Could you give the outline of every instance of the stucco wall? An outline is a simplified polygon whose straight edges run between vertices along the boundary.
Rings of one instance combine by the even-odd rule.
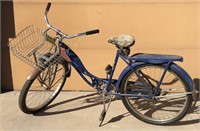
[[[105,75],[104,69],[107,64],[112,64],[115,54],[116,49],[114,46],[107,43],[107,37],[114,36],[121,34],[129,34],[134,36],[136,40],[136,44],[131,48],[132,54],[140,52],[149,53],[174,54],[180,55],[184,57],[184,62],[179,64],[187,71],[188,71],[192,78],[200,78],[200,3],[196,0],[126,0],[113,0],[109,1],[103,0],[67,0],[69,1],[59,0],[57,1],[53,0],[49,15],[49,20],[51,24],[67,34],[73,34],[93,29],[100,28],[100,34],[76,38],[72,40],[65,40],[70,46],[78,54],[89,71],[100,77],[104,77]],[[16,0],[14,3],[14,21],[16,34],[27,26],[33,24],[41,28],[45,28],[45,24],[43,16],[47,1],[34,0],[27,2],[20,0]],[[20,90],[25,80],[27,75],[31,70],[31,68],[11,55],[11,63],[13,86],[15,90]],[[78,75],[75,70],[72,70],[72,75],[68,80],[64,88],[67,90],[89,90],[91,89]],[[120,60],[115,77],[116,79],[120,72],[125,66]]]

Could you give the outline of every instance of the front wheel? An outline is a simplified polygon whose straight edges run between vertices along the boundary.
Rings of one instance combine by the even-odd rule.
[[[148,96],[150,91],[156,95],[155,99],[151,99],[139,97],[122,97],[122,101],[125,106],[130,113],[140,120],[151,124],[162,125],[171,124],[178,121],[183,118],[186,114],[190,107],[192,102],[192,98],[191,94],[187,94],[187,92],[190,92],[189,85],[185,79],[181,76],[177,70],[171,69],[167,70],[166,74],[160,86],[160,89],[157,90],[158,92],[156,93],[156,88],[165,69],[167,65],[149,65],[145,64],[145,65],[136,66],[135,71],[140,75],[146,86],[146,89],[140,81],[134,72],[131,70],[127,73],[122,81],[121,88],[121,94],[131,94],[143,96]]]
[[[57,96],[63,87],[67,77],[67,75],[66,75],[69,70],[68,68],[68,64],[65,62],[61,62],[63,63],[59,63],[53,64],[51,65],[39,74],[38,75],[37,77],[32,80],[27,80],[24,85],[20,93],[19,102],[19,106],[21,110],[25,113],[29,114],[37,112],[43,109],[53,101]]]

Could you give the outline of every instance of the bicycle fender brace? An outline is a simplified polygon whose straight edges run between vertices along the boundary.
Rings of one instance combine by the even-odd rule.
[[[192,79],[188,74],[186,71],[176,64],[172,62],[170,66],[171,69],[175,69],[176,70],[184,77],[187,82],[188,84],[189,82],[189,87],[190,91],[193,93],[193,97],[195,95],[195,91],[193,90],[195,90],[194,85]],[[116,89],[119,93],[120,90],[120,87],[122,83],[122,81],[125,76],[128,72],[136,67],[147,63],[145,62],[134,62],[136,63],[132,63],[130,68],[130,66],[128,66],[124,69],[120,75],[116,84]],[[162,64],[166,64],[168,63],[164,63]]]

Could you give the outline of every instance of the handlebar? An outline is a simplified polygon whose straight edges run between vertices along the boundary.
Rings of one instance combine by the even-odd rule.
[[[45,33],[50,29],[52,29],[54,31],[59,35],[60,35],[63,40],[65,38],[69,39],[74,38],[79,36],[90,35],[94,34],[99,33],[99,29],[92,30],[77,34],[70,36],[67,35],[59,30],[55,28],[51,25],[49,24],[47,14],[49,11],[51,6],[51,2],[47,2],[49,3],[47,4],[44,16],[44,18],[48,28],[43,32]]]

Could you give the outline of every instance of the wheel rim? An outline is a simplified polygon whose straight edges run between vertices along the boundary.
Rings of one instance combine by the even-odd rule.
[[[160,87],[161,89],[159,94],[157,95],[164,96],[157,99],[158,100],[137,99],[129,98],[131,97],[126,97],[125,99],[130,107],[134,113],[138,115],[144,119],[149,121],[160,122],[168,122],[178,118],[185,108],[186,104],[188,100],[186,95],[183,95],[179,96],[181,92],[182,93],[187,92],[186,89],[185,85],[182,81],[180,77],[179,77],[174,73],[168,70],[163,80],[163,82]],[[147,66],[137,69],[137,71],[141,76],[140,70],[146,76],[143,79],[148,87],[153,92],[160,79],[165,68],[161,66]],[[130,90],[136,94],[135,89],[140,89],[145,87],[142,84],[135,86],[138,80],[137,76],[133,73],[128,77],[128,78],[125,83],[124,93],[125,92],[126,93],[130,92]],[[143,95],[147,95],[148,93],[146,92],[144,92],[139,94]],[[129,83],[135,83],[131,85]]]
[[[37,110],[43,107],[52,101],[52,99],[58,94],[61,88],[62,88],[65,77],[65,69],[63,65],[61,64],[53,64],[55,65],[51,65],[42,72],[33,82],[28,91],[26,95],[25,103],[26,107],[30,110]]]

